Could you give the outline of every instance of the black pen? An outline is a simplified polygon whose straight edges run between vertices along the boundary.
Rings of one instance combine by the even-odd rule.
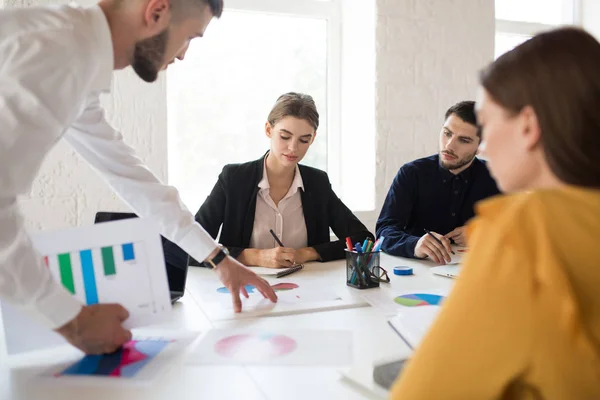
[[[303,264],[296,264],[292,262],[293,265],[286,270],[281,273],[277,273],[277,278],[288,275],[299,270],[303,268]],[[274,238],[280,247],[285,247],[283,244],[272,229],[268,230]]]
[[[425,229],[425,232],[431,236],[434,240],[444,247],[443,243],[434,235],[429,231],[430,230]],[[451,250],[451,254],[455,255],[455,252]]]
[[[279,239],[275,233],[271,228],[270,230],[269,230],[271,234],[274,238],[278,244],[279,246],[284,247],[285,247],[281,241]]]

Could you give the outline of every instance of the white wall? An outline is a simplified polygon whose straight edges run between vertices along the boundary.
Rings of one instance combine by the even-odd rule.
[[[478,71],[494,58],[494,0],[377,0],[377,79],[377,139],[376,198],[377,212],[381,207],[391,183],[400,166],[414,159],[436,153],[438,146],[438,138],[446,108],[459,101],[475,98]],[[369,227],[373,227],[375,222],[371,216],[367,221]]]
[[[376,53],[376,132],[376,211],[358,214],[372,230],[390,184],[399,167],[404,163],[437,151],[437,139],[445,110],[456,101],[474,98],[477,81],[477,71],[493,58],[494,25],[493,14],[493,0],[377,0]],[[31,193],[22,202],[29,226],[34,229],[46,229],[90,223],[96,210],[124,208],[114,197],[110,189],[65,144],[59,144],[46,160]],[[122,130],[127,142],[138,148],[139,154],[162,179],[167,178],[166,121],[166,95],[164,79],[152,85],[144,84],[129,71],[117,73],[112,94],[105,99],[109,118],[114,125]],[[68,2],[56,0],[4,0],[6,7]]]
[[[600,0],[581,0],[580,10],[580,14],[583,27],[596,37],[600,41]]]
[[[65,143],[59,143],[46,160],[29,194],[21,199],[21,205],[26,217],[27,225],[31,230],[51,229],[92,223],[96,210],[127,210],[126,206],[114,196],[112,191],[86,163]],[[122,131],[126,141],[137,149],[139,155],[162,180],[167,178],[167,160],[166,87],[164,78],[153,84],[147,84],[138,79],[130,69],[116,73],[111,94],[102,98],[109,121],[118,129]],[[67,4],[70,0],[4,0],[5,8],[51,4]],[[94,0],[84,0],[77,3],[83,5],[96,4]]]

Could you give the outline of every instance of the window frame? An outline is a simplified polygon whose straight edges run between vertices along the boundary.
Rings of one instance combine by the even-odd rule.
[[[327,20],[327,53],[326,57],[327,63],[326,81],[327,111],[327,142],[326,146],[327,156],[327,172],[331,183],[334,188],[341,187],[342,156],[340,151],[334,151],[341,148],[342,94],[342,67],[341,63],[342,55],[341,49],[342,45],[342,0],[330,0],[326,1],[312,0],[226,0],[224,10],[255,12],[302,17],[309,17]]]
[[[572,25],[581,26],[582,22],[582,0],[563,0],[563,16],[567,16],[570,15],[571,19],[558,24],[550,24],[522,21],[516,21],[495,18],[495,34],[510,34],[526,36],[533,36],[541,32],[550,30],[565,25]],[[501,1],[503,0],[495,0],[495,2]]]

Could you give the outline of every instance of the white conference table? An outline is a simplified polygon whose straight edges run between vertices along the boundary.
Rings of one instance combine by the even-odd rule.
[[[145,387],[110,386],[102,387],[52,385],[36,377],[56,363],[82,356],[78,351],[67,346],[8,358],[0,347],[0,399],[28,400],[105,399],[123,400],[148,399],[190,399],[299,400],[336,399],[353,400],[373,398],[368,393],[358,390],[341,379],[340,371],[351,368],[369,373],[374,362],[391,357],[404,358],[412,351],[389,326],[385,313],[362,302],[357,302],[354,308],[280,316],[249,317],[242,315],[230,320],[211,321],[203,310],[197,283],[214,272],[201,268],[190,267],[186,294],[174,307],[174,317],[172,323],[151,329],[206,332],[211,329],[237,329],[270,330],[285,329],[348,330],[353,332],[353,363],[345,367],[247,366],[199,366],[185,363],[185,353],[170,366],[160,378]],[[434,265],[430,262],[405,259],[382,255],[381,264],[390,274],[391,284],[381,284],[399,292],[414,289],[431,289],[450,290],[453,280],[435,275],[428,270]],[[301,271],[289,276],[303,279],[324,281],[349,296],[359,296],[359,291],[345,286],[345,260],[326,263],[310,263]],[[391,270],[398,265],[414,267],[414,276],[395,276]],[[388,290],[384,288],[368,290]]]

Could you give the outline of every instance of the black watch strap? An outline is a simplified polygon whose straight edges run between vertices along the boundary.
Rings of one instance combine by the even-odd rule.
[[[205,267],[212,269],[216,268],[220,262],[224,260],[229,254],[228,249],[222,246],[219,251],[213,258],[208,260],[203,263]]]

